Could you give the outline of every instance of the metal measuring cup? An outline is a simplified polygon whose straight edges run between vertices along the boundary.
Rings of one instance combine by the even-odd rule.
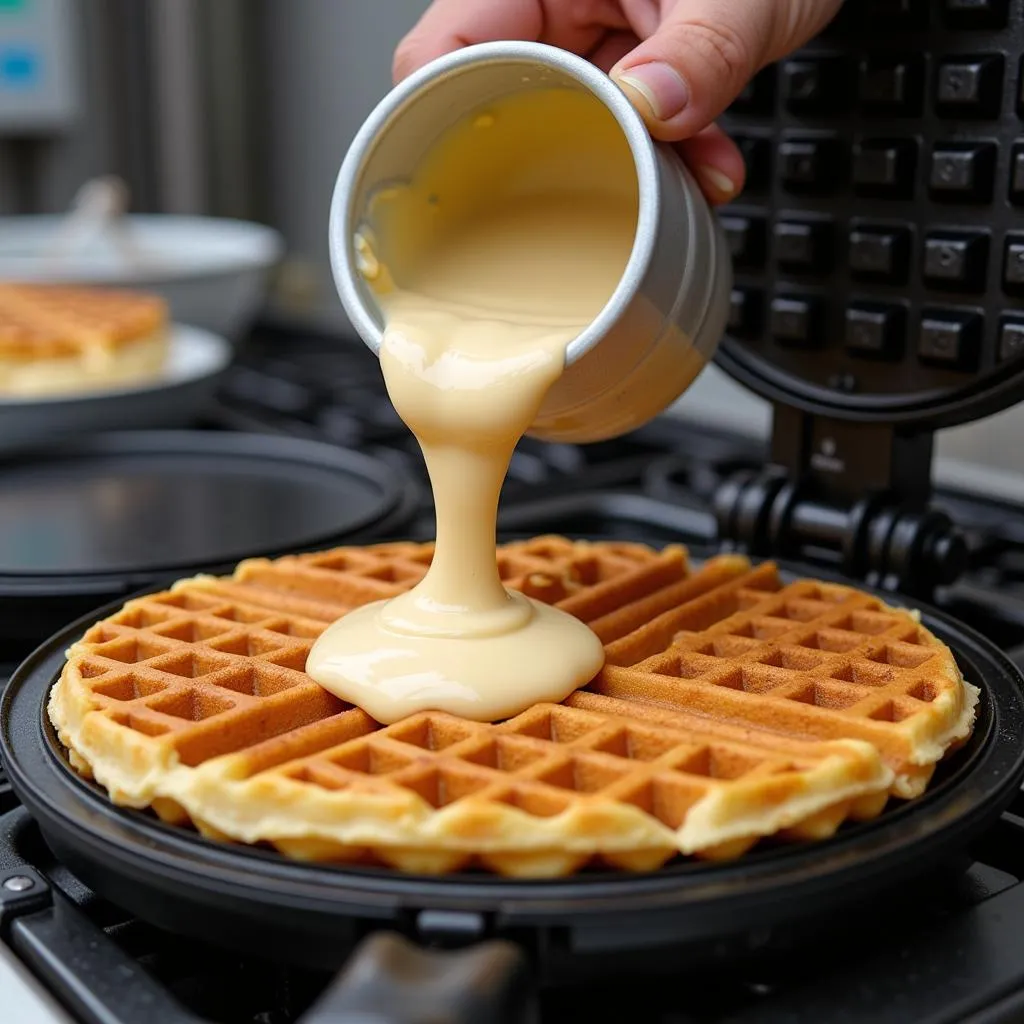
[[[733,274],[725,235],[691,174],[671,147],[652,140],[642,119],[616,84],[585,59],[544,44],[510,41],[474,45],[434,61],[396,87],[375,108],[357,134],[341,166],[333,198],[329,229],[332,270],[345,311],[365,343],[379,355],[384,321],[375,295],[359,271],[355,239],[375,194],[382,188],[413,176],[420,161],[448,128],[495,100],[526,90],[563,87],[587,90],[613,113],[631,149],[638,183],[638,221],[632,251],[617,288],[596,318],[567,347],[565,371],[552,387],[529,433],[545,440],[586,443],[621,435],[652,419],[683,393],[711,358],[726,325]]]

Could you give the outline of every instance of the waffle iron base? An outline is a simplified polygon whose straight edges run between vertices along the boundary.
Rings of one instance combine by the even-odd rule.
[[[768,955],[850,925],[855,906],[870,914],[870,898],[888,890],[887,899],[920,897],[922,886],[945,884],[940,873],[957,869],[959,853],[1006,808],[1024,779],[1024,683],[1019,672],[989,641],[940,613],[922,608],[924,624],[951,647],[967,678],[983,689],[977,725],[971,741],[942,767],[923,798],[891,808],[873,822],[845,827],[831,840],[802,846],[766,847],[724,865],[676,862],[646,876],[596,871],[557,881],[518,881],[468,873],[441,878],[407,876],[386,870],[297,863],[270,851],[215,843],[144,813],[112,806],[104,791],[73,774],[45,715],[45,699],[63,665],[65,649],[93,623],[119,607],[120,602],[73,624],[36,651],[15,673],[0,705],[0,752],[16,791],[57,856],[96,892],[160,927],[250,952],[330,969],[342,964],[366,933],[388,928],[420,942],[463,945],[491,938],[512,939],[527,955],[544,983],[581,982],[614,964],[616,971],[665,971],[707,960]]]

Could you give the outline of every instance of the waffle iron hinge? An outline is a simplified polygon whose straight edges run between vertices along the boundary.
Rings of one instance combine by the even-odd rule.
[[[746,471],[732,477],[719,488],[715,501],[720,540],[754,556],[783,558],[831,568],[874,587],[921,596],[956,580],[966,567],[968,545],[950,517],[930,506],[933,433],[925,431],[905,433],[888,424],[857,423],[806,413],[787,405],[775,404],[770,463],[760,471]]]

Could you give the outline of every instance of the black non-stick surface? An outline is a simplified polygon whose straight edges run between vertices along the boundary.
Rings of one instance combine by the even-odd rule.
[[[928,611],[923,622],[952,647],[966,675],[984,691],[973,741],[943,768],[927,794],[916,802],[894,806],[874,823],[849,827],[828,843],[762,849],[732,864],[711,865],[680,862],[645,876],[595,872],[553,882],[514,881],[469,874],[438,878],[408,877],[390,871],[298,864],[269,851],[216,844],[183,829],[163,825],[146,813],[113,808],[103,791],[73,775],[45,718],[44,699],[62,666],[64,649],[88,624],[80,621],[37,651],[15,675],[0,707],[0,749],[16,789],[59,857],[94,890],[158,925],[286,959],[334,966],[368,928],[387,926],[424,938],[471,939],[489,934],[508,935],[528,945],[553,976],[578,976],[607,963],[665,969],[683,947],[688,956],[735,956],[756,944],[788,942],[794,921],[822,922],[830,911],[883,888],[924,878],[926,869],[958,852],[1008,804],[1024,775],[1024,704],[1020,675],[991,644],[943,616]]]
[[[1020,248],[1024,230],[1021,67],[1024,5],[1006,0],[848,0],[831,28],[807,47],[764,69],[723,118],[723,125],[748,156],[748,181],[743,196],[722,213],[737,271],[729,332],[716,357],[719,366],[767,398],[825,416],[946,427],[997,411],[1021,399],[1024,367],[1017,338],[1022,321]]]
[[[21,647],[22,655],[57,629],[89,609],[175,574],[223,569],[246,557],[366,540],[403,523],[417,501],[417,489],[404,476],[378,460],[326,444],[299,439],[214,432],[149,432],[100,435],[0,463],[0,641]]]
[[[0,575],[138,573],[238,559],[258,551],[275,551],[312,544],[368,527],[391,510],[401,497],[398,478],[375,460],[321,444],[267,437],[194,432],[110,435],[43,452],[0,465]]]

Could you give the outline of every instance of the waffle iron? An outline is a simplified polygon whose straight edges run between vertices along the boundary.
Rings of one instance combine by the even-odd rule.
[[[763,850],[726,865],[675,864],[642,877],[597,871],[554,882],[509,881],[481,874],[419,879],[384,870],[301,864],[262,850],[218,844],[139,812],[113,807],[103,791],[73,774],[45,715],[45,698],[63,665],[65,648],[93,622],[120,607],[117,602],[64,630],[32,655],[13,676],[0,707],[0,749],[12,783],[58,858],[92,889],[159,927],[271,957],[327,969],[341,965],[365,934],[389,930],[363,943],[336,987],[327,992],[317,1012],[324,1015],[388,1005],[396,1020],[434,1020],[442,1011],[455,1020],[519,1020],[498,1015],[505,999],[518,1008],[522,981],[529,973],[544,984],[579,984],[610,970],[641,973],[781,952],[820,933],[832,913],[848,928],[856,917],[853,904],[896,885],[945,884],[927,869],[942,869],[1006,808],[1024,778],[1024,693],[1018,672],[987,641],[939,613],[925,610],[922,621],[952,648],[966,675],[983,689],[979,721],[970,743],[942,767],[926,795],[867,824],[847,827],[828,842]],[[31,931],[53,917],[73,919],[76,911],[26,864],[0,864],[0,914],[31,951]],[[32,886],[9,894],[2,881],[13,876],[31,879]],[[457,953],[436,953],[436,947],[469,947]],[[430,976],[429,992],[416,980]]]
[[[719,546],[779,559],[786,573],[841,578],[923,611],[923,623],[951,647],[966,676],[983,690],[978,723],[971,741],[943,765],[925,796],[821,843],[759,850],[727,865],[672,864],[643,876],[593,872],[553,882],[508,881],[481,875],[417,878],[380,870],[300,864],[266,851],[213,843],[142,813],[121,809],[69,770],[42,709],[69,643],[121,602],[89,615],[47,642],[17,671],[0,706],[0,750],[15,788],[59,858],[96,891],[158,925],[266,955],[343,971],[303,1021],[516,1021],[529,1019],[528,995],[535,984],[582,984],[604,973],[690,972],[706,964],[783,955],[812,940],[840,944],[883,892],[888,901],[947,882],[967,847],[1009,805],[1024,777],[1024,679],[993,644],[927,605],[927,597],[963,571],[968,545],[954,522],[930,506],[933,431],[1005,408],[1024,393],[1024,318],[1014,300],[1024,268],[1024,145],[1016,142],[1024,11],[1007,0],[851,0],[832,29],[804,51],[757,77],[725,120],[745,150],[752,174],[749,193],[723,213],[738,271],[729,334],[718,355],[720,366],[775,405],[771,463],[733,478],[715,496]],[[36,937],[57,927],[75,934],[75,909],[25,862],[0,864],[0,923],[25,958],[41,973],[59,973],[87,1011],[90,985],[116,986],[121,963],[111,948],[105,976],[74,977],[74,964],[48,962]],[[552,528],[552,506],[508,512],[504,526],[517,533]],[[873,1019],[901,1021],[896,1002]],[[132,1006],[122,1020],[141,1019],[145,1008]]]

